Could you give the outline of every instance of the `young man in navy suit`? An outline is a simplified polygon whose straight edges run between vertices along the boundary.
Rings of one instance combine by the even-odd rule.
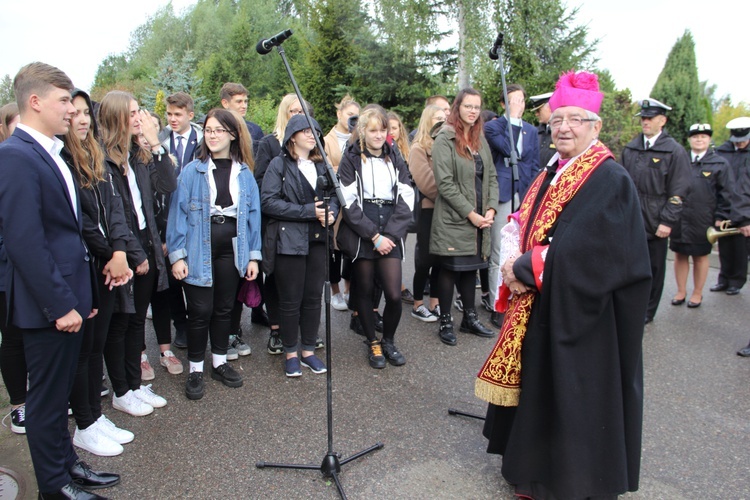
[[[20,122],[12,136],[0,145],[0,226],[9,264],[6,280],[8,320],[22,331],[29,382],[26,407],[26,428],[29,447],[41,498],[102,498],[79,488],[97,489],[116,485],[120,479],[118,475],[93,471],[79,459],[72,445],[67,422],[68,401],[76,370],[84,322],[96,314],[96,282],[90,256],[82,236],[82,218],[77,186],[71,172],[59,154],[63,143],[54,136],[67,133],[75,110],[71,98],[72,82],[61,70],[42,63],[32,63],[21,69],[14,80],[14,89],[20,113]]]

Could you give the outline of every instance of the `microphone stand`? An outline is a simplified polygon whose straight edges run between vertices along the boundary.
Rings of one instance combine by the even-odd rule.
[[[329,279],[330,255],[328,211],[331,198],[330,194],[335,193],[342,209],[345,204],[338,179],[327,157],[323,146],[308,113],[305,103],[281,45],[276,45],[277,50],[282,59],[306,118],[315,138],[316,144],[326,165],[326,175],[319,177],[318,184],[325,188],[324,192],[326,248],[325,269],[326,280],[324,284],[326,340],[326,363],[327,367],[326,378],[327,432],[327,451],[321,465],[294,464],[263,462],[256,462],[256,468],[276,468],[289,469],[320,470],[324,477],[332,478],[342,499],[346,500],[347,497],[338,476],[341,471],[341,466],[379,449],[383,448],[385,444],[379,442],[342,460],[341,454],[333,451],[333,413],[332,390],[332,353],[331,324],[331,285]]]

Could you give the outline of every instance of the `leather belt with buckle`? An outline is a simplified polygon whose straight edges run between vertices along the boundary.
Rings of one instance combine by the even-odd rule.
[[[230,217],[222,215],[212,215],[211,218],[211,222],[217,224],[223,224],[229,222],[231,222],[237,220],[233,217]]]

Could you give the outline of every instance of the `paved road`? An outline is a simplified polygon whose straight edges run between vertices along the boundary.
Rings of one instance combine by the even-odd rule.
[[[254,353],[232,363],[245,375],[244,387],[230,390],[209,378],[204,399],[195,403],[184,398],[184,376],[171,376],[155,364],[158,349],[152,330],[147,332],[148,351],[158,373],[152,388],[169,400],[168,406],[140,419],[113,410],[107,397],[104,412],[119,425],[134,431],[137,438],[120,457],[104,458],[79,453],[94,465],[123,474],[122,484],[103,493],[114,498],[338,498],[336,488],[317,471],[256,469],[256,461],[321,464],[326,451],[325,377],[305,371],[303,377],[291,380],[284,377],[280,357],[265,353],[266,330],[250,325],[249,316],[243,324]],[[424,324],[409,316],[406,304],[396,340],[407,358],[407,365],[376,371],[368,367],[362,340],[348,329],[349,313],[332,311],[334,430],[334,450],[346,456],[382,441],[384,448],[344,466],[340,477],[349,498],[470,499],[511,499],[513,494],[499,474],[501,458],[487,455],[479,421],[447,415],[449,406],[481,414],[485,406],[473,396],[474,376],[494,342],[461,333],[457,347],[444,346],[436,337],[437,324]],[[706,292],[702,308],[673,307],[668,303],[675,290],[670,274],[656,321],[647,327],[644,341],[646,380],[643,453],[640,491],[625,497],[641,499],[750,498],[750,390],[750,360],[734,355],[750,338],[747,290],[735,297]],[[26,481],[26,498],[35,498],[36,488],[24,438],[0,427],[0,466],[19,472]],[[711,268],[708,283],[716,282],[716,268]],[[413,268],[407,262],[405,276],[410,276]],[[177,356],[186,361],[186,352],[177,350]]]

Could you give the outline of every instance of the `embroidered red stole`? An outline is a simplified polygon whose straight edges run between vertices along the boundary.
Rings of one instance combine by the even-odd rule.
[[[517,406],[520,395],[521,369],[521,350],[529,319],[537,293],[530,292],[519,295],[512,295],[503,322],[498,339],[492,351],[479,372],[475,384],[475,394],[478,398],[499,406]],[[545,177],[544,175],[537,176],[523,200],[519,212],[521,243],[521,252],[524,253],[541,244],[565,207],[590,177],[597,167],[613,155],[602,142],[598,141],[565,169],[554,185],[550,185],[540,202],[536,217],[530,221],[534,204]]]

